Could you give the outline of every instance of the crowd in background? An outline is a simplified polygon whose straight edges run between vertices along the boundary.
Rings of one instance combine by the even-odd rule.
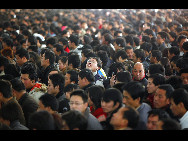
[[[188,130],[188,38],[188,10],[184,9],[0,9],[0,129],[4,130]]]

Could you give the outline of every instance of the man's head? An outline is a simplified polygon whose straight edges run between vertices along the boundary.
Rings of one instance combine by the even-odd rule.
[[[6,98],[9,98],[13,96],[12,93],[12,87],[10,82],[6,80],[0,80],[0,101],[2,101]]]
[[[89,84],[94,82],[94,77],[92,71],[88,69],[84,69],[80,71],[78,75],[78,84],[80,88],[82,88],[88,85]]]
[[[21,66],[26,62],[29,60],[30,56],[29,57],[29,52],[23,48],[19,48],[21,49],[17,50],[15,55],[16,57],[16,61],[19,66]]]
[[[21,74],[20,78],[21,80],[24,84],[26,89],[30,89],[35,85],[38,80],[38,78],[35,65],[33,63],[29,62],[27,63],[25,63],[21,68]]]
[[[69,84],[77,84],[78,82],[78,72],[74,70],[70,70],[66,72],[65,77],[65,86],[67,86]]]
[[[114,111],[118,109],[122,106],[122,101],[123,99],[122,94],[118,89],[114,88],[109,88],[111,89],[106,89],[103,95],[101,103],[101,106],[104,112],[108,113],[112,113]]]
[[[157,74],[153,74],[148,77],[148,79],[147,90],[149,94],[154,94],[159,86],[159,85],[164,84],[165,84],[165,77],[163,75],[159,74],[155,73]]]
[[[51,94],[55,96],[59,93],[62,93],[64,88],[65,83],[65,79],[63,75],[61,74],[53,74],[49,76],[48,89],[47,87],[48,91],[48,94]]]
[[[115,113],[113,115],[111,119],[110,123],[114,128],[116,130],[120,129],[124,129],[127,128],[127,127],[132,129],[136,128],[137,125],[139,120],[139,115],[137,111],[133,108],[130,106],[125,106],[127,107],[122,107]]]
[[[75,110],[80,111],[83,115],[86,110],[88,106],[88,96],[85,92],[85,91],[80,89],[78,90],[74,90],[70,95],[70,108],[71,110]]]
[[[55,61],[55,56],[54,52],[49,49],[46,49],[43,53],[42,55],[41,53],[41,66],[43,66],[45,68],[49,66],[49,65],[53,65]]]
[[[188,84],[188,69],[186,67],[185,69],[181,69],[180,71],[180,75],[183,81],[183,84]]]
[[[164,85],[160,85],[156,91],[155,95],[154,96],[154,108],[163,108],[169,105],[170,103],[170,97],[172,93],[174,90],[174,88],[169,84],[162,84]]]
[[[150,63],[155,64],[156,64],[161,60],[162,56],[162,52],[159,50],[152,50],[151,52]]]
[[[87,62],[86,67],[86,68],[91,70],[92,72],[96,72],[98,70],[102,67],[102,60],[101,62],[100,58],[96,57],[90,57]]]
[[[137,62],[134,66],[133,70],[132,71],[133,78],[136,80],[142,80],[145,76],[145,72],[143,64],[139,62]]]

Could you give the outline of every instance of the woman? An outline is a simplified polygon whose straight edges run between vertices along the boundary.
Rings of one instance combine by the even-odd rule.
[[[103,110],[101,107],[101,101],[104,90],[103,87],[97,85],[93,85],[95,86],[92,86],[87,89],[88,93],[88,98],[91,114],[94,115],[99,121],[100,122],[106,120],[107,115]]]

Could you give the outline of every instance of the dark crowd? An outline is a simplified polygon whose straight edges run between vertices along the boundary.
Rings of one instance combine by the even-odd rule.
[[[184,9],[0,9],[0,130],[188,130],[188,38],[188,10]]]

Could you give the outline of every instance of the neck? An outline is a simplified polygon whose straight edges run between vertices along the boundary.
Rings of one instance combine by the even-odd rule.
[[[7,98],[3,99],[3,103],[6,103],[14,97],[9,97],[11,98]]]

